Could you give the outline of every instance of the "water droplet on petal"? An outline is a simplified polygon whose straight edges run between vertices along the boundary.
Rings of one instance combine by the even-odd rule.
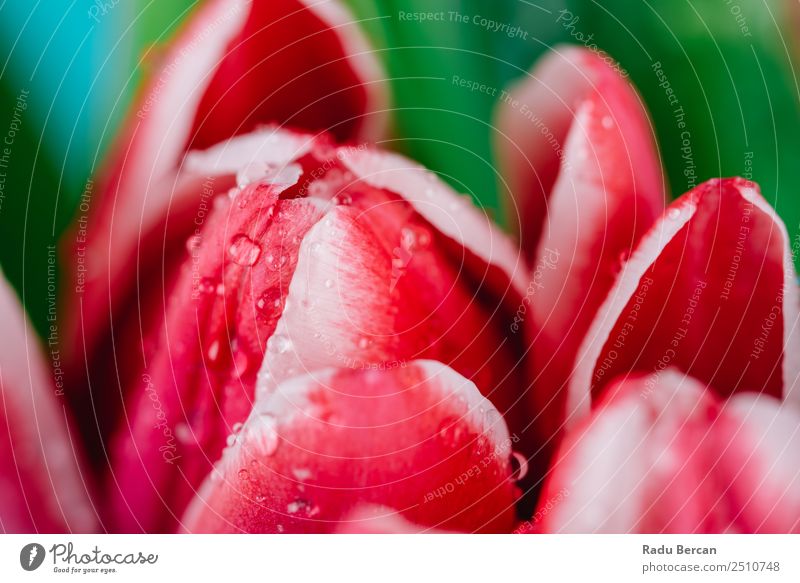
[[[187,251],[191,254],[194,254],[200,245],[201,239],[201,235],[197,234],[187,237],[186,246]]]
[[[239,470],[238,475],[239,479],[244,481],[249,480],[249,473],[247,469],[243,469]]]
[[[281,291],[277,288],[270,288],[263,293],[256,302],[256,308],[266,317],[273,315],[276,309],[279,309],[281,305]]]
[[[268,349],[272,352],[280,354],[284,354],[290,350],[292,346],[291,340],[286,336],[282,334],[274,334],[268,342]]]
[[[298,499],[287,504],[287,513],[294,514],[302,513],[307,517],[312,517],[319,514],[319,507],[303,499]]]
[[[218,340],[214,340],[209,346],[207,354],[208,358],[212,363],[216,361],[219,356],[220,348],[220,344]]]
[[[277,422],[274,416],[270,414],[263,414],[258,417],[258,422],[250,423],[247,432],[247,441],[249,445],[255,445],[258,449],[259,454],[263,456],[272,456],[278,448],[279,438],[277,431]]]
[[[358,347],[362,349],[366,349],[369,345],[370,341],[367,337],[363,337],[359,339],[358,343]]]
[[[182,422],[178,422],[175,427],[175,434],[178,440],[184,444],[188,444],[192,442],[192,432],[190,428],[187,423]]]
[[[236,263],[243,266],[251,266],[256,263],[261,253],[261,246],[245,234],[240,234],[233,237],[229,249],[229,254],[232,260]]]
[[[514,451],[511,456],[512,473],[511,478],[514,481],[520,481],[527,475],[529,468],[528,460],[521,453]]]
[[[199,292],[207,294],[213,293],[216,289],[215,281],[211,278],[202,278],[199,283]]]
[[[464,435],[464,430],[461,421],[455,417],[448,417],[442,421],[438,432],[440,439],[444,442],[445,446],[452,447],[456,447],[460,445]]]
[[[678,219],[680,216],[680,210],[676,208],[670,208],[667,213],[668,218],[674,220]]]
[[[243,423],[239,422],[237,422],[232,426],[232,430],[234,434],[239,433],[243,426]]]
[[[295,468],[292,470],[295,478],[300,481],[305,481],[311,477],[311,471],[306,468]]]
[[[333,287],[334,283],[332,279],[326,279],[324,282],[324,287],[328,289],[330,289]]]
[[[601,121],[602,127],[606,129],[610,129],[613,127],[614,123],[613,119],[610,115],[607,115],[603,116]]]

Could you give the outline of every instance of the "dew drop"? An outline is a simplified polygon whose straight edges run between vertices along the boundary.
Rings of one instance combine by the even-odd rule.
[[[311,471],[306,468],[294,468],[292,471],[294,476],[297,480],[302,481],[308,480],[311,476]]]
[[[334,283],[332,279],[326,279],[324,282],[324,287],[328,289],[330,289],[333,287]]]
[[[514,482],[522,480],[527,475],[529,468],[528,460],[521,453],[514,451],[511,456],[512,473],[511,478]]]
[[[190,254],[194,254],[200,245],[201,239],[201,235],[197,234],[191,236],[187,238],[186,245],[187,250]]]
[[[334,204],[342,206],[347,206],[352,204],[352,198],[347,192],[343,192],[336,195],[333,199]]]
[[[220,344],[218,340],[214,340],[209,346],[207,354],[208,358],[211,362],[215,362],[219,356],[220,348]]]
[[[237,422],[232,426],[232,430],[234,434],[238,434],[241,430],[243,426],[242,422]]]
[[[475,441],[474,446],[474,451],[476,456],[481,457],[485,455],[488,451],[490,446],[487,438],[483,435],[479,435]]]
[[[358,342],[358,347],[362,349],[366,349],[369,345],[370,344],[370,340],[366,337],[361,337]]]
[[[237,441],[237,437],[235,434],[231,434],[227,436],[226,440],[226,444],[228,447],[232,447]]]
[[[268,347],[270,351],[276,353],[280,354],[284,354],[290,350],[292,346],[292,342],[287,336],[280,334],[274,334],[270,339],[268,343]]]
[[[438,434],[440,438],[447,447],[455,447],[460,445],[464,435],[464,431],[460,420],[455,417],[448,417],[441,423]]]
[[[251,266],[256,263],[261,253],[261,249],[260,245],[244,234],[234,236],[229,247],[229,254],[232,260],[236,263],[243,266]]]
[[[319,514],[319,507],[310,503],[309,501],[302,499],[298,499],[287,504],[286,513],[293,514],[303,513],[306,517],[313,517]]]
[[[255,440],[260,454],[264,456],[271,456],[276,452],[279,441],[279,437],[277,431],[277,422],[274,416],[270,414],[263,414],[259,416],[259,423],[255,423],[249,431],[248,437],[248,441]]]
[[[175,434],[178,440],[183,443],[187,444],[191,443],[192,439],[192,432],[188,425],[184,422],[176,423],[175,430]]]
[[[249,473],[247,469],[240,469],[238,473],[238,475],[239,479],[245,481],[249,480]]]
[[[675,208],[671,208],[670,210],[669,208],[667,215],[669,219],[675,220],[679,218],[680,214],[680,213],[679,209]]]
[[[608,115],[604,115],[601,121],[602,127],[606,129],[610,129],[614,126],[614,122],[612,117]]]
[[[281,293],[279,289],[275,288],[271,288],[264,292],[259,298],[256,303],[256,308],[265,316],[269,316],[273,314],[275,310],[280,308],[281,304]]]
[[[199,285],[199,291],[206,294],[209,294],[214,292],[216,288],[213,278],[201,278]]]

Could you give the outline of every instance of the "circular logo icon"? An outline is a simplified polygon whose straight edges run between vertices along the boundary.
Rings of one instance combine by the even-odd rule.
[[[33,571],[40,567],[44,560],[46,553],[44,547],[37,543],[30,543],[23,547],[20,553],[20,563],[23,569],[27,571]]]

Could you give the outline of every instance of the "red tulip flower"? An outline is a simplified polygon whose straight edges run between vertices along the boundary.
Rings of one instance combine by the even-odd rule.
[[[46,414],[48,443],[69,443],[69,422],[54,403],[40,364],[21,367],[35,352],[23,325],[1,358],[7,446],[2,476],[20,468],[8,507],[0,500],[4,530],[105,530],[115,532],[310,532],[793,531],[800,516],[797,447],[797,286],[786,229],[752,183],[739,179],[709,180],[665,207],[666,187],[648,117],[635,90],[606,56],[584,49],[557,47],[498,104],[495,136],[499,168],[510,197],[519,244],[502,233],[482,211],[420,165],[374,144],[387,135],[389,108],[384,73],[352,18],[338,2],[211,0],[194,13],[153,69],[93,191],[92,212],[69,242],[76,277],[67,293],[68,397],[81,429],[89,469],[79,475],[81,454],[43,446],[20,463],[16,445],[38,427],[19,420]],[[14,514],[30,491],[48,501],[41,514]],[[37,469],[59,467],[58,488]],[[8,300],[2,309],[20,322],[19,308]]]

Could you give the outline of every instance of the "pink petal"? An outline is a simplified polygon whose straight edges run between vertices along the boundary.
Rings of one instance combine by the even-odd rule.
[[[790,407],[781,407],[772,397],[736,397],[729,406],[700,383],[671,369],[645,377],[629,378],[609,387],[593,416],[567,435],[543,493],[540,504],[559,496],[548,512],[541,512],[543,532],[671,532],[675,533],[782,532],[797,530],[800,519],[800,459],[796,453],[799,414]]]
[[[587,335],[569,388],[569,423],[589,412],[591,399],[597,398],[612,378],[630,371],[657,372],[669,366],[688,373],[726,396],[742,390],[756,390],[795,402],[800,352],[797,333],[797,287],[786,228],[753,184],[738,178],[706,182],[677,200],[645,238],[625,266]]]
[[[473,381],[518,428],[525,427],[520,402],[522,342],[507,336],[513,308],[520,300],[511,277],[500,264],[490,264],[435,228],[407,199],[357,178],[343,163],[342,150],[311,137],[286,149],[287,141],[263,134],[238,138],[190,158],[192,164],[231,173],[238,165],[237,180],[242,186],[217,199],[177,277],[177,283],[149,307],[155,316],[145,329],[143,346],[133,323],[127,327],[129,344],[120,344],[127,370],[118,372],[128,412],[116,432],[108,484],[111,491],[111,515],[121,531],[168,530],[221,453],[232,427],[246,419],[256,394],[270,394],[282,381],[326,367],[372,370],[399,367],[416,358],[438,359]],[[484,235],[508,250],[512,249],[502,234],[485,224]],[[283,166],[264,153],[272,148],[286,150]]]
[[[551,218],[555,210],[560,219],[576,225],[580,224],[575,199],[581,191],[581,211],[586,210],[590,217],[601,217],[602,209],[608,208],[608,220],[613,221],[616,213],[626,213],[628,221],[638,217],[647,229],[653,210],[663,204],[664,179],[655,147],[652,129],[645,109],[637,93],[608,58],[587,49],[562,45],[547,54],[530,74],[505,93],[500,102],[496,116],[497,138],[497,157],[504,183],[516,205],[511,219],[520,225],[523,246],[532,262],[541,246],[540,237],[551,231],[560,231],[564,226]],[[591,229],[603,230],[595,220],[584,220]],[[630,208],[622,209],[622,201]]]
[[[195,250],[186,262],[154,331],[146,340],[146,357],[138,373],[123,379],[126,397],[125,417],[114,438],[111,472],[108,477],[112,520],[118,529],[126,532],[168,530],[192,495],[194,487],[208,474],[233,426],[246,418],[252,407],[255,383],[266,341],[274,332],[298,258],[299,242],[321,215],[316,206],[305,200],[278,200],[278,192],[256,183],[237,194],[236,200],[221,198],[207,222]]]
[[[561,46],[550,53],[501,100],[497,116],[499,164],[513,199],[517,202],[523,247],[533,270],[522,310],[518,313],[517,328],[526,328],[534,340],[532,408],[536,413],[536,427],[543,441],[553,437],[561,425],[568,381],[579,346],[596,313],[614,283],[621,263],[664,209],[664,179],[646,111],[632,86],[600,56],[587,49]]]
[[[99,438],[104,438],[118,420],[125,391],[90,391],[90,387],[113,386],[127,387],[144,365],[145,339],[153,328],[158,329],[169,304],[168,299],[178,284],[181,264],[199,252],[194,243],[201,235],[215,208],[215,200],[236,186],[238,173],[250,167],[289,169],[296,160],[304,156],[317,144],[328,139],[266,126],[255,133],[234,138],[207,150],[189,153],[180,171],[169,178],[152,184],[151,192],[139,200],[141,207],[133,213],[138,220],[130,220],[130,209],[118,215],[115,223],[95,223],[92,215],[79,229],[76,240],[80,242],[76,270],[81,277],[67,293],[70,306],[64,331],[69,380],[73,390],[69,396],[77,410],[94,410],[96,419],[86,419],[87,440],[98,453],[102,448]],[[110,229],[103,234],[102,224]]]
[[[260,403],[201,490],[183,520],[183,527],[190,532],[329,532],[361,504],[378,504],[398,509],[404,518],[423,526],[468,531],[505,531],[513,527],[516,490],[510,478],[510,438],[500,415],[470,381],[435,361],[415,361],[406,367],[383,371],[324,370],[288,381]]]
[[[371,140],[383,137],[387,122],[387,92],[381,67],[354,17],[337,0],[288,0],[282,1],[210,0],[199,7],[174,38],[148,78],[96,184],[90,183],[80,212],[84,221],[65,241],[74,292],[67,295],[69,319],[66,328],[73,383],[84,382],[85,359],[110,360],[105,348],[113,342],[107,330],[120,327],[120,320],[128,317],[137,298],[136,276],[150,271],[153,256],[163,258],[166,273],[172,272],[170,259],[192,232],[200,204],[200,185],[208,181],[211,197],[232,187],[229,176],[220,177],[214,169],[201,169],[192,182],[175,176],[188,149],[201,149],[272,122],[319,132],[326,130],[343,139]]]
[[[61,375],[57,369],[49,370],[42,357],[34,332],[29,327],[16,297],[0,272],[0,312],[5,329],[0,338],[0,533],[58,533],[95,531],[97,527],[95,515],[87,494],[90,485],[85,482],[80,469],[81,445],[70,433],[67,410],[63,401],[63,386],[54,386],[54,374]],[[54,367],[59,366],[57,351],[51,354]]]
[[[800,532],[800,415],[795,407],[783,405],[773,398],[765,395],[742,394],[734,397],[724,411],[736,420],[731,423],[732,443],[728,451],[736,459],[725,467],[729,470],[729,478],[734,485],[729,491],[729,495],[740,512],[737,518],[746,531],[774,533]]]
[[[408,202],[427,221],[444,235],[490,266],[495,266],[504,272],[519,294],[525,289],[527,272],[517,250],[510,241],[498,231],[492,219],[475,207],[469,196],[461,196],[433,174],[418,164],[398,154],[372,149],[341,148],[338,154],[345,167],[366,184],[395,193]]]

